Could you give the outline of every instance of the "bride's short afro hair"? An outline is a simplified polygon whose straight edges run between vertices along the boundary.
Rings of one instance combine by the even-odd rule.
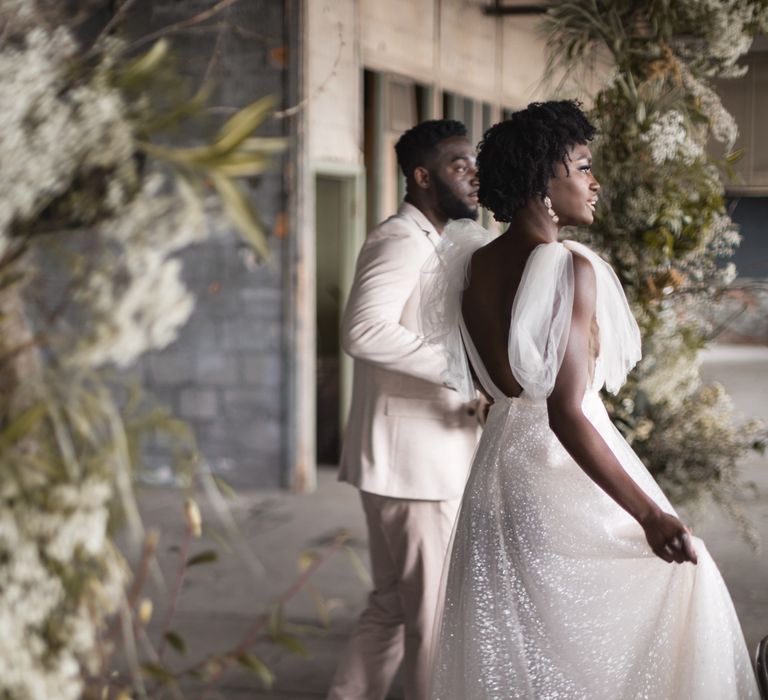
[[[509,223],[517,210],[533,197],[545,195],[549,179],[554,176],[554,165],[560,161],[567,167],[567,150],[574,145],[588,143],[594,136],[597,129],[587,120],[579,102],[570,100],[528,104],[527,108],[513,113],[508,119],[494,125],[487,130],[479,146],[477,159],[480,203],[492,212],[498,221]]]
[[[408,179],[412,178],[414,169],[423,164],[425,160],[438,143],[448,138],[458,136],[467,137],[467,128],[460,121],[446,119],[428,120],[420,123],[403,133],[395,145],[395,149],[398,163],[404,175]]]

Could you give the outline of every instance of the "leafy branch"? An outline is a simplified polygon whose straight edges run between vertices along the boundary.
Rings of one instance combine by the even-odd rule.
[[[240,109],[225,122],[208,144],[194,147],[173,147],[154,143],[145,139],[137,143],[144,154],[171,167],[177,175],[199,192],[210,183],[217,192],[225,213],[243,238],[264,261],[269,258],[266,230],[239,179],[261,176],[272,164],[273,159],[284,151],[288,144],[287,139],[276,137],[257,137],[252,134],[261,126],[274,110],[275,100],[271,97],[264,97]],[[144,54],[133,60],[115,76],[117,84],[127,90],[150,84],[168,57],[169,47],[167,40],[161,38]],[[166,128],[192,115],[205,104],[208,96],[208,88],[204,87],[191,98],[176,105],[169,111],[141,118],[138,129],[147,135]]]
[[[165,651],[170,647],[182,658],[187,652],[187,646],[182,636],[172,628],[184,582],[192,567],[215,562],[218,558],[215,550],[207,548],[191,555],[191,544],[203,534],[200,512],[195,500],[188,498],[185,503],[185,530],[179,550],[179,560],[165,613],[158,630],[156,642],[151,639],[147,626],[152,616],[152,605],[147,598],[141,598],[141,590],[145,584],[151,561],[156,557],[157,533],[150,533],[146,538],[136,577],[127,598],[126,607],[132,618],[132,635],[141,643],[146,660],[137,659],[142,678],[155,684],[157,689],[165,688],[176,698],[182,698],[181,682],[186,679],[195,679],[201,682],[200,699],[217,686],[228,669],[237,665],[255,675],[264,686],[271,687],[275,680],[274,673],[262,656],[254,652],[254,647],[267,642],[299,656],[308,656],[308,651],[301,638],[305,634],[326,631],[331,625],[328,601],[311,582],[318,570],[340,554],[346,555],[358,576],[367,583],[368,572],[349,544],[349,535],[345,530],[335,533],[317,549],[305,550],[298,558],[299,575],[270,605],[268,610],[257,616],[233,645],[223,650],[209,653],[198,660],[175,669],[164,660]],[[138,692],[140,683],[121,672],[116,672],[110,664],[105,666],[100,676],[91,682],[88,692],[94,697],[119,697],[132,691]],[[295,625],[286,619],[285,609],[302,592],[306,592],[314,602],[320,626]],[[114,650],[104,657],[111,660]]]

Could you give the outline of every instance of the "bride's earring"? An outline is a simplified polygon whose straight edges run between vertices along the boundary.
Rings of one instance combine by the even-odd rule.
[[[559,222],[559,218],[552,207],[552,202],[548,195],[544,195],[543,202],[547,210],[548,215],[551,217],[552,221],[556,224]]]

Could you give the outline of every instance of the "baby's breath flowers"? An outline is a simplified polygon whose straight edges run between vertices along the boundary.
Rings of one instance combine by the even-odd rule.
[[[669,110],[652,123],[647,131],[640,137],[641,141],[649,144],[652,161],[658,166],[670,161],[678,160],[689,166],[702,157],[704,152],[702,146],[694,140],[685,124],[683,115],[678,110]]]

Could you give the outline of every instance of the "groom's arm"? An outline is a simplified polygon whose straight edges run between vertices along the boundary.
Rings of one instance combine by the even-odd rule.
[[[431,348],[418,334],[401,324],[404,308],[419,282],[424,255],[408,231],[392,226],[394,230],[374,233],[365,243],[359,255],[355,277],[343,318],[341,336],[343,349],[354,358],[437,384],[443,384],[442,374],[447,367],[444,357]]]

